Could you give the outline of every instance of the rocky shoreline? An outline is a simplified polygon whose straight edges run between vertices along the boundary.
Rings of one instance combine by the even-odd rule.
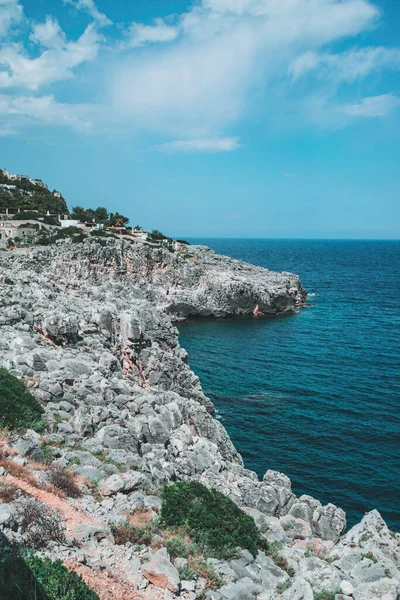
[[[261,481],[245,467],[222,424],[213,417],[214,407],[203,391],[199,380],[187,365],[187,353],[179,346],[178,333],[172,322],[194,317],[223,317],[255,314],[271,316],[292,312],[306,303],[307,294],[297,276],[289,273],[275,273],[218,255],[206,247],[186,246],[176,252],[111,238],[104,244],[93,241],[5,252],[0,255],[0,366],[23,380],[45,408],[47,428],[41,435],[29,430],[24,436],[12,435],[4,441],[5,453],[28,468],[40,483],[44,476],[36,463],[51,452],[52,461],[75,472],[84,493],[81,499],[64,501],[81,513],[81,523],[71,522],[69,540],[78,540],[80,545],[56,544],[43,552],[63,560],[90,582],[92,573],[107,575],[132,590],[133,598],[172,598],[175,594],[189,600],[206,597],[215,600],[311,600],[319,598],[366,600],[396,600],[400,592],[400,535],[392,533],[375,510],[347,533],[345,512],[332,504],[324,505],[310,496],[295,497],[288,476],[268,470]],[[145,548],[116,544],[110,526],[125,519],[127,514],[144,511],[156,520],[161,504],[159,488],[168,481],[195,480],[222,492],[252,516],[263,536],[277,547],[275,560],[261,551],[255,558],[245,550],[232,561],[209,560],[221,584],[210,589],[202,576],[190,581],[180,579],[181,557],[171,560],[162,540]],[[0,505],[0,528],[11,541],[25,544],[13,503]],[[68,506],[59,509],[68,523]],[[119,595],[115,592],[113,598],[128,598],[129,591]],[[103,588],[96,590],[101,598],[108,598]],[[165,578],[147,576],[158,570]]]

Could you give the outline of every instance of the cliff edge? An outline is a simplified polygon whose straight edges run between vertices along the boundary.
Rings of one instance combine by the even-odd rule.
[[[295,497],[287,476],[269,469],[261,482],[256,474],[246,469],[221,422],[213,418],[213,405],[201,389],[201,383],[188,366],[173,322],[190,316],[275,315],[293,311],[306,302],[306,294],[297,276],[287,273],[275,273],[215,254],[205,247],[188,246],[175,251],[114,239],[101,242],[89,239],[80,244],[62,243],[56,246],[23,249],[0,254],[0,367],[24,382],[44,408],[45,427],[41,433],[30,430],[23,434],[12,432],[3,437],[2,477],[18,488],[14,501],[0,503],[0,527],[10,542],[30,545],[20,521],[18,503],[22,493],[57,509],[65,525],[66,538],[41,549],[41,554],[55,557],[80,574],[101,598],[171,598],[176,595],[188,600],[207,597],[216,600],[261,600],[330,598],[364,600],[395,600],[400,590],[400,535],[391,533],[376,510],[346,534],[345,512],[332,504],[324,505],[310,496]],[[167,482],[196,481],[223,493],[254,520],[267,545],[254,556],[245,549],[229,560],[203,556],[204,569],[187,569],[193,562],[190,552],[172,551],[167,531],[160,529],[144,543],[133,544],[117,537],[117,526],[139,518],[155,524],[162,504],[162,488]],[[55,464],[73,473],[81,498],[60,498],[46,487],[46,468]],[[15,470],[14,462],[30,473],[29,485]]]

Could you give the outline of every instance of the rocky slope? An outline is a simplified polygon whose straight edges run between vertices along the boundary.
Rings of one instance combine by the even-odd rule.
[[[48,428],[41,436],[29,430],[23,437],[12,435],[3,445],[10,460],[24,464],[40,483],[45,475],[35,462],[51,454],[52,460],[74,471],[85,495],[57,507],[66,521],[70,542],[53,544],[49,550],[93,583],[106,573],[120,589],[107,597],[107,583],[97,588],[100,598],[171,597],[175,594],[191,600],[205,596],[213,599],[310,600],[322,593],[358,600],[396,600],[400,591],[400,535],[390,533],[376,510],[345,535],[345,512],[331,504],[324,506],[310,496],[295,497],[287,476],[268,470],[262,481],[246,468],[220,422],[213,418],[213,406],[203,392],[199,380],[189,368],[172,321],[190,316],[223,316],[245,314],[277,314],[293,311],[306,301],[306,293],[295,275],[274,273],[220,256],[203,247],[180,247],[176,252],[112,239],[102,244],[96,242],[16,251],[0,254],[0,367],[23,379],[45,408]],[[220,582],[211,590],[202,576],[192,581],[180,581],[184,557],[171,561],[162,538],[148,546],[116,545],[110,527],[141,511],[154,520],[161,505],[159,489],[167,481],[194,479],[222,491],[254,518],[260,530],[277,550],[274,558],[259,552],[256,558],[244,551],[231,562],[208,559]],[[13,503],[0,505],[0,524],[9,539],[24,543]],[[80,511],[81,518],[70,518],[71,510]]]

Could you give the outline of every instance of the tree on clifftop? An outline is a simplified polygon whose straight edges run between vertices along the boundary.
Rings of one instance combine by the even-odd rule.
[[[116,213],[112,213],[110,214],[109,225],[111,227],[122,227],[126,225],[129,221],[129,218],[122,215],[117,212]]]
[[[99,207],[95,209],[90,208],[86,209],[80,206],[76,206],[72,208],[72,218],[77,219],[81,221],[93,221],[93,220],[97,223],[107,223],[109,216],[108,210],[104,207]]]
[[[108,210],[106,208],[102,207],[98,207],[93,211],[93,215],[96,222],[101,223],[103,223],[108,220],[109,216]]]

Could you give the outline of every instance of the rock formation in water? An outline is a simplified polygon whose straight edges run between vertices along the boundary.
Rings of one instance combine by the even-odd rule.
[[[288,476],[269,469],[261,480],[244,466],[223,425],[213,417],[213,404],[204,394],[199,380],[189,368],[173,322],[191,316],[224,316],[254,314],[274,315],[292,311],[306,302],[306,295],[297,276],[289,273],[275,273],[221,256],[204,247],[186,246],[175,252],[146,245],[111,239],[102,244],[95,241],[2,253],[0,259],[0,366],[22,380],[44,407],[47,426],[42,433],[9,434],[3,441],[3,465],[0,478],[59,511],[66,525],[66,538],[63,543],[52,541],[42,554],[58,558],[81,575],[102,599],[169,598],[228,600],[310,600],[320,598],[367,600],[396,600],[400,589],[400,535],[391,533],[375,510],[347,533],[344,511],[331,504],[325,506],[310,496],[295,497]],[[244,549],[230,560],[203,559],[215,578],[188,570],[188,557],[169,555],[166,535],[157,533],[146,544],[118,543],[112,528],[135,517],[155,522],[162,503],[161,488],[167,482],[196,480],[225,494],[251,516],[274,552],[259,551],[256,557]],[[39,465],[47,462],[52,462],[73,472],[84,496],[78,499],[60,498],[45,486],[47,470]],[[0,526],[10,542],[28,544],[19,519],[18,500],[0,504]],[[32,476],[28,483],[9,466],[16,462]]]

